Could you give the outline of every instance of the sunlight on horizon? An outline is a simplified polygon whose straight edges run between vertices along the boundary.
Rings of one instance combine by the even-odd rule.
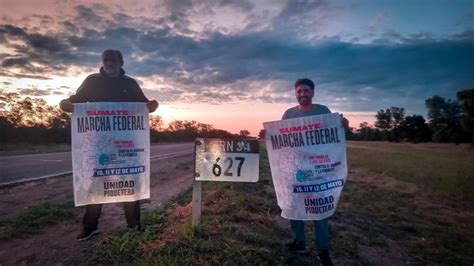
[[[296,105],[296,99],[294,104],[280,103],[244,102],[218,105],[205,103],[161,103],[156,111],[150,114],[162,117],[164,129],[174,120],[189,121],[194,120],[198,122],[212,125],[215,129],[223,129],[235,134],[238,134],[240,130],[249,130],[252,136],[257,136],[260,130],[263,129],[262,123],[270,121],[280,120],[282,115],[285,110]],[[372,125],[375,120],[375,112],[342,112],[344,116],[350,120],[350,127],[358,128],[360,123],[367,122]],[[79,85],[87,74],[76,77],[59,77],[53,80],[47,81],[40,81],[43,85],[47,86],[64,84],[80,86]],[[29,96],[33,98],[41,98],[47,101],[48,105],[57,107],[60,101],[68,97],[75,92],[76,88],[67,89],[66,95],[56,95],[52,94],[43,96]],[[22,80],[16,80],[16,85],[20,85]],[[337,112],[342,113],[334,108],[333,112]],[[156,99],[159,103],[161,99]],[[330,102],[327,106],[331,107]]]

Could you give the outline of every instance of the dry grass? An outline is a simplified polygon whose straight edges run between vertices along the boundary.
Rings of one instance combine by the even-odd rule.
[[[474,186],[474,150],[467,145],[441,144],[417,144],[374,142],[349,142],[348,147],[348,160],[350,168],[363,168],[378,173],[382,173],[396,178],[400,180],[411,182],[424,187],[440,192],[447,193],[449,196],[465,200],[474,200],[474,195],[471,190]]]
[[[472,265],[474,261],[474,230],[472,223],[474,216],[472,201],[465,201],[469,197],[464,187],[472,181],[470,159],[473,153],[467,149],[438,145],[423,145],[415,146],[403,144],[375,143],[368,145],[361,143],[351,144],[349,150],[350,173],[336,213],[330,220],[330,228],[333,261],[337,265]],[[105,251],[108,256],[101,256],[100,263],[152,265],[319,265],[314,244],[309,241],[310,253],[306,256],[293,256],[285,248],[283,244],[291,239],[288,221],[280,218],[271,180],[266,151],[261,150],[260,181],[256,184],[234,183],[205,183],[204,190],[203,220],[201,226],[193,227],[190,222],[190,193],[177,198],[180,205],[158,212],[146,232],[141,236],[120,232],[107,243],[97,248]],[[450,193],[453,197],[439,196]]]
[[[71,151],[70,145],[66,144],[38,144],[16,143],[0,144],[0,156],[22,155],[25,154],[48,153],[57,152],[62,152]]]

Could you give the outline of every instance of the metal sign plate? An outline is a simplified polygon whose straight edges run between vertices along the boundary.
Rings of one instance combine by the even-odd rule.
[[[257,182],[259,173],[259,144],[258,140],[250,139],[211,139],[197,138],[195,145],[196,154],[195,169],[195,179],[198,181],[219,181],[242,182]]]

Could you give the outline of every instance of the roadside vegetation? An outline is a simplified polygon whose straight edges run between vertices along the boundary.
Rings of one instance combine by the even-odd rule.
[[[474,144],[474,89],[466,89],[457,92],[457,99],[446,99],[436,95],[426,99],[425,103],[428,113],[427,119],[420,115],[405,116],[405,107],[391,107],[374,112],[375,122],[373,126],[366,122],[360,123],[357,128],[351,128],[346,131],[346,139],[351,140],[406,142],[414,142],[469,143]],[[69,145],[71,138],[71,118],[69,113],[64,112],[57,106],[49,106],[43,98],[25,97],[17,93],[0,90],[0,157],[3,151],[15,150],[15,145],[22,143],[37,145],[46,143],[50,146],[61,144]],[[200,137],[211,138],[226,138],[249,137],[251,133],[245,129],[240,130],[238,134],[233,134],[225,130],[216,128],[211,124],[201,123],[195,120],[173,121],[165,127],[162,118],[158,116],[150,115],[149,120],[151,142],[188,142]],[[264,135],[264,129],[257,135],[261,140]]]
[[[363,168],[376,173],[382,173],[400,180],[410,182],[425,188],[445,193],[452,197],[474,202],[474,194],[472,193],[474,186],[474,150],[467,145],[441,144],[421,144],[374,142],[350,142],[348,149],[348,162],[350,168]]]
[[[444,147],[406,146],[396,147],[387,155],[376,153],[366,154],[365,148],[349,148],[350,171],[348,180],[335,215],[330,219],[330,229],[333,259],[336,265],[398,265],[409,264],[472,265],[474,260],[473,205],[464,192],[464,184],[455,181],[451,188],[439,189],[446,183],[443,172],[432,176],[425,174],[439,171],[439,164],[454,162],[450,159],[453,155],[464,168],[471,159],[461,150],[442,153]],[[260,181],[256,183],[205,183],[203,190],[203,208],[202,223],[194,228],[191,224],[191,190],[179,195],[176,200],[164,207],[144,215],[145,233],[138,233],[132,230],[119,231],[93,247],[86,254],[94,254],[85,258],[73,257],[69,263],[73,264],[92,263],[107,264],[172,265],[318,265],[317,252],[313,243],[309,241],[309,255],[293,255],[286,250],[284,244],[292,239],[288,221],[280,218],[272,183],[266,154],[263,148],[261,155]],[[421,172],[420,167],[409,165],[415,155],[423,156],[425,152],[438,154]],[[401,157],[405,156],[403,150],[408,158],[395,160],[390,153],[402,153]],[[387,159],[380,168],[369,168],[383,158]],[[459,172],[459,178],[463,179],[465,173],[469,178],[469,168]],[[312,227],[307,223],[308,239],[312,239]],[[436,180],[434,185],[429,184],[429,178]],[[403,166],[404,172],[394,171]],[[367,161],[356,157],[366,156]],[[381,168],[393,169],[379,172]],[[451,180],[458,175],[446,177]]]
[[[373,142],[350,142],[348,150],[349,175],[336,212],[329,222],[332,248],[331,257],[336,265],[474,265],[474,207],[471,192],[473,177],[473,151],[468,145],[434,144],[404,144]],[[202,223],[196,227],[191,225],[191,189],[179,194],[174,200],[155,210],[142,212],[143,232],[127,229],[118,230],[100,239],[91,241],[72,254],[63,263],[69,265],[93,265],[97,264],[128,265],[318,265],[317,251],[312,241],[312,227],[307,223],[309,255],[294,255],[285,250],[285,243],[292,240],[288,221],[281,218],[272,183],[266,151],[262,146],[260,157],[260,179],[258,183],[229,183],[205,182],[203,188],[203,204]],[[0,222],[1,238],[7,240],[13,238],[32,238],[47,227],[52,227],[74,217],[71,198],[60,203],[45,203],[32,206],[13,218]],[[170,174],[165,172],[152,175],[152,183]],[[192,169],[191,161],[174,166],[180,169]]]
[[[16,154],[24,154],[24,150],[28,151],[30,149],[32,153],[41,152],[45,152],[62,151],[62,147],[58,149],[53,146],[69,145],[71,142],[71,114],[60,110],[58,106],[50,106],[43,98],[25,97],[15,92],[6,92],[0,89],[0,156],[11,154],[12,151],[20,151]],[[248,130],[242,130],[237,134],[233,134],[225,130],[216,128],[212,125],[198,122],[193,120],[189,121],[174,120],[165,127],[163,121],[160,116],[149,115],[150,138],[152,143],[173,142],[189,142],[199,137],[216,138],[224,138],[247,137],[251,134]],[[38,147],[39,151],[35,151]]]
[[[260,183],[215,183],[205,182],[203,188],[203,204],[202,223],[194,228],[191,223],[191,189],[176,197],[174,201],[156,211],[144,214],[145,233],[140,233],[130,230],[120,231],[99,244],[100,248],[92,248],[93,255],[88,262],[108,264],[123,264],[132,263],[147,265],[234,265],[238,264],[247,265],[254,265],[285,264],[285,258],[289,256],[284,247],[284,243],[291,238],[288,231],[286,222],[279,217],[279,210],[274,196],[268,162],[265,158],[261,163]],[[309,256],[301,259],[308,259],[307,264],[315,259]],[[261,156],[266,158],[266,153]]]
[[[52,226],[73,218],[73,211],[74,205],[73,201],[70,199],[62,203],[52,203],[46,202],[34,205],[29,207],[12,220],[0,220],[0,239],[8,239],[14,237],[22,237],[28,234],[33,234],[38,232],[47,227]]]
[[[70,144],[57,144],[53,145],[43,144],[18,143],[0,143],[0,156],[24,155],[27,154],[51,153],[56,152],[64,152],[71,151]]]

